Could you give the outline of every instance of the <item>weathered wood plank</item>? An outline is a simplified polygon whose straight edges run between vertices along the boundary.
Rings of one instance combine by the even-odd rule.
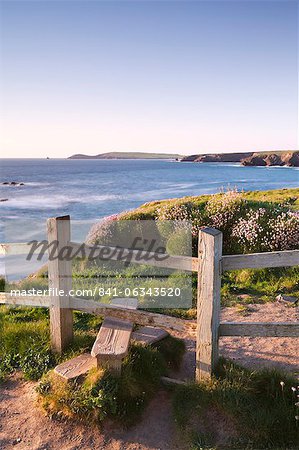
[[[133,329],[133,323],[127,321],[119,320],[108,317],[104,320],[91,351],[91,355],[97,359],[98,367],[108,368],[111,371],[120,374],[122,361],[125,356],[127,355],[132,331]]]
[[[101,327],[95,342],[91,351],[91,355],[95,357],[101,358],[101,356],[108,356],[114,359],[122,359],[127,353],[130,339],[133,327],[132,323],[107,317],[104,321]]]
[[[98,362],[98,366],[107,367],[111,370],[117,373],[120,373],[122,360],[128,353],[129,344],[133,327],[133,323],[125,320],[114,319],[110,317],[106,317],[102,326],[98,334],[95,342],[91,351],[91,355],[96,357]],[[121,307],[130,310],[137,310],[138,300],[139,299],[126,297],[128,298],[113,298],[110,305],[117,307]]]
[[[299,323],[285,322],[250,322],[247,323],[243,322],[224,322],[220,323],[219,330],[219,336],[235,336],[270,337],[299,337]]]
[[[211,228],[206,228],[200,231],[198,248],[199,256],[198,287],[197,318],[196,362],[196,380],[199,381],[204,378],[210,378],[218,359],[218,332],[220,316],[220,299],[221,277],[221,269],[220,264],[222,253],[222,232]]]
[[[49,296],[28,295],[24,296],[16,295],[9,294],[11,293],[0,292],[0,304],[3,304],[13,306],[24,306],[45,307],[49,307],[50,303],[50,299],[51,300]]]
[[[72,309],[100,316],[108,316],[120,319],[132,321],[135,323],[146,326],[148,325],[165,328],[169,330],[181,331],[193,336],[196,331],[196,323],[191,320],[186,320],[151,312],[136,310],[129,310],[124,308],[96,302],[91,300],[87,300],[71,297],[69,303]],[[51,300],[50,296],[27,296],[11,295],[8,293],[0,293],[0,304],[19,306],[32,306],[49,307]]]
[[[65,216],[61,217],[48,219],[47,224],[48,238],[49,246],[53,242],[58,243],[54,250],[52,258],[48,262],[48,268],[49,288],[53,289],[51,297],[50,314],[50,324],[51,346],[53,351],[61,353],[73,339],[73,314],[69,304],[70,299],[69,294],[72,284],[72,272],[71,261],[62,255],[62,249],[68,245],[70,240],[70,216]],[[57,291],[63,291],[65,295],[57,295]]]
[[[70,298],[70,304],[72,308],[78,310],[101,316],[108,316],[124,320],[128,320],[138,324],[146,326],[147,325],[161,327],[169,330],[182,331],[193,336],[196,331],[196,323],[190,320],[186,320],[151,312],[138,310],[130,310],[119,307],[98,303],[94,301],[75,298]]]
[[[138,250],[124,249],[116,247],[106,246],[90,246],[86,244],[82,244],[73,242],[69,242],[75,254],[76,252],[78,257],[118,260],[123,260],[127,257],[133,263],[159,267],[189,271],[193,271],[197,270],[198,263],[198,259],[186,256],[174,256],[166,254],[142,251]]]
[[[160,328],[154,327],[145,326],[140,328],[132,333],[131,339],[137,343],[144,345],[151,345],[160,341],[170,335],[169,334],[166,330]]]
[[[83,375],[87,374],[89,370],[97,367],[97,359],[93,357],[90,353],[85,353],[62,363],[55,367],[54,372],[65,380],[70,381],[83,376]]]
[[[222,265],[223,271],[228,270],[234,270],[246,268],[262,268],[281,267],[294,266],[299,265],[299,250],[291,250],[287,251],[269,252],[261,253],[238,255],[226,255],[222,257]]]
[[[138,299],[136,298],[131,298],[128,297],[124,298],[113,298],[111,301],[111,305],[114,306],[119,306],[123,308],[133,310],[131,309],[136,310],[138,305]]]

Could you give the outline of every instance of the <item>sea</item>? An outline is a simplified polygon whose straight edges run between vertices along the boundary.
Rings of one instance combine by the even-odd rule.
[[[47,218],[70,214],[72,222],[72,240],[83,241],[91,226],[103,217],[133,209],[147,202],[165,199],[214,193],[233,188],[246,191],[251,190],[264,190],[299,187],[299,168],[279,167],[247,167],[233,163],[204,163],[180,162],[169,160],[83,160],[61,159],[0,159],[0,207],[1,211],[0,242],[26,242],[30,239],[46,239],[46,229],[45,224]],[[12,181],[25,184],[14,186],[1,184]]]

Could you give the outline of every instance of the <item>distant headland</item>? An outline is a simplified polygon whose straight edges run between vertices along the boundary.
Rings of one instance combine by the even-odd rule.
[[[177,160],[182,158],[182,156],[178,154],[157,153],[137,152],[107,152],[109,153],[104,153],[96,155],[75,154],[67,158],[70,159],[172,159]]]
[[[96,155],[74,154],[66,159],[106,159],[110,160],[115,159],[147,159],[174,160],[182,162],[193,162],[202,163],[206,162],[227,163],[239,163],[245,166],[280,166],[299,167],[299,150],[291,150],[287,151],[250,152],[198,154],[195,154],[187,156],[183,156],[178,154],[158,153],[136,152],[109,152]]]
[[[238,162],[245,166],[282,166],[299,167],[299,151],[297,150],[295,151],[286,151],[252,152],[243,153],[209,154],[200,154],[187,156],[180,159],[181,162],[197,162],[201,163],[208,162]]]

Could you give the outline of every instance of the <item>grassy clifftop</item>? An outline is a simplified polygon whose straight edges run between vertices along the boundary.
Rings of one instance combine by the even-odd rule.
[[[243,196],[248,202],[252,202],[256,204],[261,204],[268,202],[276,204],[289,203],[291,204],[293,209],[299,210],[299,188],[293,188],[291,189],[283,189],[263,191],[252,191],[244,192]],[[150,219],[154,217],[157,209],[163,206],[180,205],[190,202],[199,207],[205,205],[211,197],[211,195],[201,195],[199,196],[191,196],[179,198],[165,199],[165,200],[149,202],[142,205],[131,212],[127,213],[128,219],[141,218]]]

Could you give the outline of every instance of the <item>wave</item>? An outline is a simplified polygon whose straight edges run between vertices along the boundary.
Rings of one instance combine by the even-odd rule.
[[[11,198],[4,202],[1,202],[1,208],[31,209],[55,209],[65,207],[71,204],[76,203],[83,203],[104,202],[115,199],[120,197],[115,195],[110,194],[104,195],[90,195],[86,196],[82,193],[77,196],[58,195],[48,196],[32,195],[28,195],[16,198]]]

